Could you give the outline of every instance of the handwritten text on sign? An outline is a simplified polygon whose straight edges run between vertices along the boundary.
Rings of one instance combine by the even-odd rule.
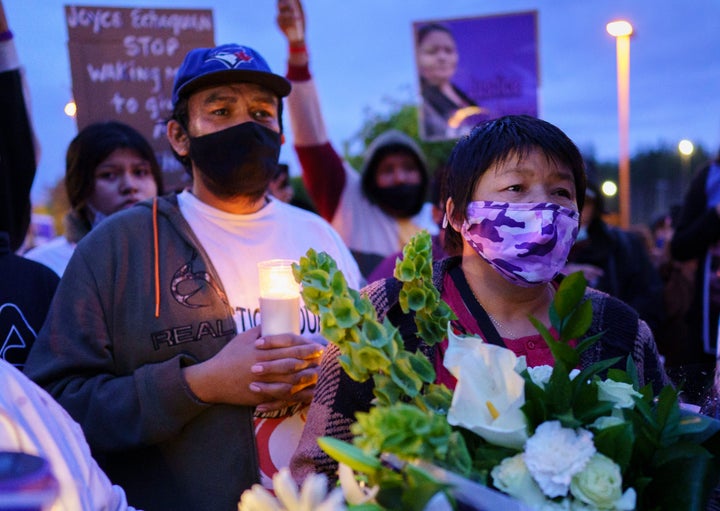
[[[78,6],[66,6],[65,10],[69,36],[69,47],[74,97],[77,107],[78,130],[97,121],[115,120],[129,124],[139,130],[152,144],[165,173],[166,189],[177,188],[185,178],[184,171],[173,157],[165,136],[165,122],[172,114],[171,93],[175,75],[186,53],[193,48],[214,46],[214,26],[211,10],[121,8]]]

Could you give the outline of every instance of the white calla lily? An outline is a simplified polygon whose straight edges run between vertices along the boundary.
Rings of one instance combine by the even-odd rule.
[[[527,437],[527,422],[521,408],[525,401],[524,390],[524,379],[514,370],[518,365],[518,357],[509,349],[484,342],[481,337],[455,335],[449,326],[448,331],[449,345],[444,358],[444,365],[457,380],[452,402],[448,415],[448,423],[467,428],[493,444],[519,449],[523,446]]]

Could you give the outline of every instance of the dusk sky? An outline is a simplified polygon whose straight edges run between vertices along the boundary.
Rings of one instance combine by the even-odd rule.
[[[673,148],[685,137],[714,154],[720,145],[720,0],[671,1],[667,0],[446,0],[365,0],[354,2],[331,0],[305,0],[311,68],[316,78],[330,139],[340,151],[344,143],[354,137],[364,121],[366,109],[382,112],[387,108],[387,99],[415,103],[418,99],[411,23],[418,21],[461,18],[535,10],[538,14],[539,67],[540,71],[539,116],[561,127],[584,151],[602,161],[618,161],[618,144],[615,40],[605,32],[606,23],[622,16],[636,27],[631,41],[630,120],[630,153],[662,144]],[[31,96],[33,119],[43,152],[33,190],[35,203],[63,176],[65,148],[77,132],[75,121],[62,112],[72,93],[64,4],[122,7],[213,9],[216,44],[235,42],[252,46],[263,54],[275,72],[285,74],[286,45],[275,24],[274,0],[134,0],[76,3],[57,0],[4,0],[5,9],[25,69]],[[291,132],[280,158],[290,164],[293,174],[300,172],[291,145]]]

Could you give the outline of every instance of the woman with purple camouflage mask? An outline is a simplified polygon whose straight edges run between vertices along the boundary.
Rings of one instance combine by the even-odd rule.
[[[563,268],[578,231],[580,211],[584,202],[586,181],[583,159],[575,144],[558,128],[544,121],[526,116],[508,116],[479,125],[471,134],[458,142],[450,158],[445,190],[448,229],[446,244],[460,250],[462,257],[449,272],[449,283],[458,293],[450,293],[450,305],[462,313],[457,315],[466,330],[476,330],[462,312],[466,308],[474,316],[481,314],[478,307],[486,312],[492,326],[504,343],[519,355],[528,355],[528,364],[536,357],[539,364],[551,362],[553,357],[543,342],[514,342],[538,333],[527,317],[534,316],[549,326],[548,312],[557,285],[553,282]],[[487,336],[496,337],[494,332],[483,332]]]
[[[433,280],[443,299],[458,317],[451,325],[458,332],[480,336],[487,342],[507,347],[520,356],[525,355],[528,366],[553,365],[554,360],[547,345],[528,318],[533,316],[550,328],[549,309],[570,249],[575,240],[585,194],[586,178],[582,156],[573,142],[559,129],[550,123],[528,116],[506,116],[476,126],[471,133],[458,141],[449,159],[442,189],[447,217],[445,251],[462,255],[434,262]],[[294,476],[300,480],[311,471],[322,471],[332,477],[336,466],[317,446],[317,436],[333,436],[346,440],[352,436],[349,430],[355,412],[367,410],[373,397],[371,381],[361,384],[344,377],[338,361],[339,351],[332,345],[325,356],[315,396],[322,396],[321,400],[313,401],[300,444],[291,464]],[[605,333],[594,346],[582,353],[580,364],[583,368],[601,360],[621,356],[618,367],[625,368],[627,356],[633,357],[641,384],[652,383],[656,393],[669,382],[650,329],[627,304],[589,287],[585,293],[594,308],[592,322],[586,336]],[[402,312],[398,300],[401,283],[393,278],[375,281],[363,290],[376,308],[379,318],[387,318],[401,331],[407,349],[421,349],[434,364],[437,382],[454,389],[456,380],[443,365],[448,340],[431,347],[418,340],[413,316]]]

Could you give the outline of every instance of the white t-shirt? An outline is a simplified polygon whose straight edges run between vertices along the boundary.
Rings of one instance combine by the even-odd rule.
[[[29,259],[43,264],[53,270],[61,278],[75,249],[76,244],[70,242],[63,236],[59,236],[43,244],[33,248],[26,252],[23,256]]]
[[[237,215],[221,211],[202,202],[188,191],[183,191],[177,196],[180,210],[209,256],[218,273],[235,314],[236,327],[240,333],[260,323],[259,304],[259,284],[257,262],[270,259],[289,259],[297,261],[311,248],[319,252],[327,252],[336,262],[351,288],[358,289],[363,282],[356,262],[336,231],[318,215],[271,198],[263,208],[253,214]],[[258,447],[263,485],[272,488],[271,476],[282,467],[287,466],[296,447],[305,421],[306,407],[289,417],[278,419],[256,418],[256,438]],[[301,317],[300,334],[306,336],[319,336],[319,320],[301,304]]]

